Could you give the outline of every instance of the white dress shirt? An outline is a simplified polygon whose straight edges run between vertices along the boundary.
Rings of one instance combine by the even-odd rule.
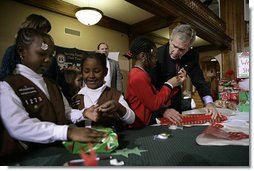
[[[10,135],[16,139],[23,141],[27,141],[39,143],[50,143],[59,140],[67,140],[67,135],[68,125],[56,125],[55,123],[43,121],[43,122],[36,118],[30,118],[29,115],[22,104],[20,98],[16,95],[14,91],[7,82],[1,80],[0,85],[0,116],[4,124]],[[41,89],[46,95],[49,98],[48,90],[46,84],[43,79],[42,75],[36,73],[32,70],[24,65],[20,64],[17,64],[16,69],[14,73],[20,74],[26,77]],[[65,112],[67,119],[71,119],[72,121],[83,120],[82,111],[71,109],[65,97],[62,95],[64,100]]]
[[[111,87],[111,83],[112,79],[110,69],[110,65],[108,57],[106,59],[106,63],[108,70],[106,77],[104,79],[106,83],[107,86],[110,87]]]

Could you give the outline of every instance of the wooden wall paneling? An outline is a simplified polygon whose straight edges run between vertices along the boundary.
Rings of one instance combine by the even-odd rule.
[[[224,74],[227,70],[232,69],[236,71],[236,62],[235,58],[237,52],[240,52],[244,50],[244,32],[245,34],[244,25],[244,0],[222,0],[220,1],[221,13],[221,18],[225,21],[226,25],[226,34],[230,36],[232,39],[232,43],[231,50],[229,51],[223,51],[222,57],[223,59],[223,72]]]

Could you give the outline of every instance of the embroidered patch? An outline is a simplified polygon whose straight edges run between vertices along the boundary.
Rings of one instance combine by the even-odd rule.
[[[18,92],[21,93],[19,94],[23,96],[24,95],[32,94],[37,93],[37,92],[34,87],[31,87],[25,86],[19,89],[18,88]]]
[[[24,100],[26,104],[27,105],[32,105],[40,103],[42,100],[43,99],[39,96],[40,97],[35,97]],[[35,105],[34,108],[37,108],[39,106]]]
[[[79,108],[77,107],[81,104],[81,100],[79,99],[75,99],[74,102],[73,100],[71,104],[72,108],[77,109]]]

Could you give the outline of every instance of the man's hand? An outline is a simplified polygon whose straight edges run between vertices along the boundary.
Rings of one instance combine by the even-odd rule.
[[[165,109],[167,110],[163,113],[163,117],[164,117],[168,119],[172,122],[176,124],[181,122],[182,120],[180,116],[180,113],[174,109],[172,108],[168,109]]]
[[[204,114],[208,115],[212,115],[212,119],[214,119],[218,116],[216,115],[220,115],[219,114],[215,107],[213,103],[208,103],[208,105],[207,103],[205,107],[206,113]]]

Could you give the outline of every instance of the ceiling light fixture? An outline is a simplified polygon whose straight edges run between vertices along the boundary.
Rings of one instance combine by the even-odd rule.
[[[75,14],[75,15],[79,21],[83,24],[90,26],[95,24],[99,22],[103,15],[103,12],[102,11],[95,8],[89,7],[82,7],[84,8],[79,8]]]

